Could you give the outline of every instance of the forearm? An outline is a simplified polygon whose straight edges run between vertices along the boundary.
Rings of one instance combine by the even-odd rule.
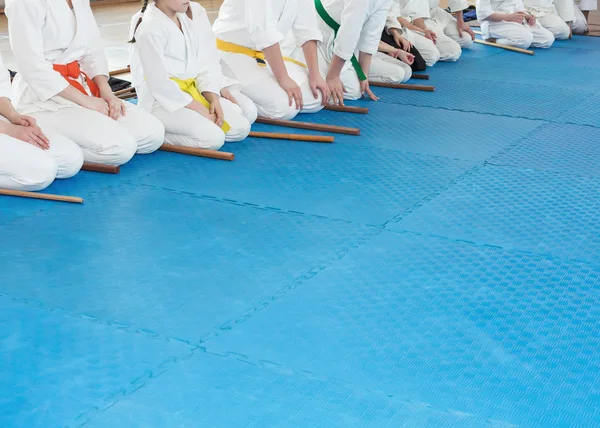
[[[502,13],[493,13],[484,19],[484,21],[495,22],[508,21],[510,14]]]
[[[457,21],[457,24],[464,24],[464,22],[463,11],[459,11],[454,13],[453,14]]]
[[[104,75],[97,75],[92,79],[96,84],[98,87],[101,94],[103,94],[112,93],[112,89],[108,83],[108,77]]]
[[[211,104],[217,101],[219,101],[219,95],[213,92],[207,91],[203,92],[202,91],[202,96]]]
[[[398,49],[393,47],[386,43],[382,41],[379,42],[378,51],[385,53],[394,53],[398,51]]]
[[[361,51],[359,54],[359,63],[365,75],[368,76],[369,74],[370,66],[372,58],[372,55]]]
[[[317,43],[314,39],[305,43],[302,47],[308,70],[310,76],[316,76],[320,73],[318,65],[317,48]]]
[[[14,123],[16,119],[20,116],[13,106],[10,100],[3,96],[0,100],[0,115],[6,118],[12,123]],[[6,125],[5,122],[0,121],[1,124]],[[0,130],[1,133],[5,131]]]
[[[70,101],[81,106],[85,103],[87,95],[85,95],[81,92],[72,86],[70,85],[59,93],[57,95]]]
[[[402,17],[398,17],[397,19],[398,21],[403,27],[413,31],[421,32],[423,28],[418,27],[406,19]],[[393,28],[390,32],[393,36],[392,31],[394,31],[398,32],[398,30]]]
[[[413,21],[413,26],[415,27],[414,31],[419,31],[419,32],[427,29],[426,25],[425,24],[424,18],[419,18],[414,20]]]
[[[341,72],[346,62],[345,60],[344,60],[340,57],[334,54],[328,71],[327,78],[327,79],[331,79],[340,78],[341,74]]]
[[[266,60],[274,74],[278,82],[282,82],[288,75],[287,70],[284,63],[279,43],[273,45],[266,48],[262,51],[265,56]]]

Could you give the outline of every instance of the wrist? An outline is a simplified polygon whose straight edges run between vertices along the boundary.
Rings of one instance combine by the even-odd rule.
[[[21,119],[21,115],[16,111],[14,111],[7,114],[6,117],[11,124],[19,124]]]

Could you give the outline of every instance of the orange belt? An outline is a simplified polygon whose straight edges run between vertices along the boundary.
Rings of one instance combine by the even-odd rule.
[[[100,95],[98,86],[88,75],[81,70],[78,61],[74,61],[68,64],[54,64],[53,66],[54,70],[60,73],[68,82],[72,86],[84,94],[89,95],[81,83],[77,79],[82,75],[84,76],[88,87],[92,95],[96,97]]]

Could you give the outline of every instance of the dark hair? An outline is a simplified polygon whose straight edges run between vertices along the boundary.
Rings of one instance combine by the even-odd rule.
[[[143,14],[144,14],[147,8],[149,1],[150,0],[142,0],[143,5],[142,6],[140,18],[138,20],[135,26],[133,33],[132,38],[129,42],[130,43],[135,43],[136,41],[135,37],[135,33],[142,22],[143,18]]]

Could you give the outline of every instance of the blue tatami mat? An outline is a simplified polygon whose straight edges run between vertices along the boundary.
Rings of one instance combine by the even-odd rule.
[[[370,228],[290,214],[200,199],[163,190],[124,185],[93,197],[79,212],[64,212],[59,216],[44,212],[21,223],[19,228],[0,229],[0,242],[19,242],[18,251],[8,246],[0,247],[0,258],[11,268],[0,270],[0,282],[5,293],[41,302],[45,305],[186,341],[196,342],[215,328],[245,312],[282,289],[292,286],[295,280],[329,263],[341,252],[373,233]],[[24,229],[35,239],[19,241]],[[67,223],[69,234],[63,230]]]
[[[160,340],[145,335],[126,332],[117,326],[104,324],[81,317],[70,316],[61,311],[50,310],[38,304],[26,303],[0,294],[0,362],[2,369],[0,380],[0,427],[47,427],[78,426],[87,420],[86,414],[97,409],[105,409],[136,388],[130,381],[139,377],[160,372],[162,364],[168,359],[183,358],[191,353],[191,348],[183,342]]]
[[[584,176],[600,176],[600,128],[570,125],[550,124],[544,126],[524,140],[516,145],[489,160],[495,165],[503,165],[547,171],[552,171]]]
[[[110,427],[244,427],[253,428],[276,427],[308,427],[339,428],[356,427],[389,428],[424,426],[439,426],[461,428],[485,427],[465,415],[436,410],[417,402],[403,401],[379,392],[365,390],[300,371],[295,372],[264,361],[252,361],[235,354],[227,356],[209,353],[197,353],[172,370],[149,382],[132,396],[125,398],[109,409],[101,413],[87,427],[101,428]]]
[[[222,162],[209,162],[199,167],[195,158],[179,161],[177,168],[160,171],[160,186],[175,190],[200,194],[286,210],[375,225],[381,225],[473,167],[474,162],[373,148],[366,148],[352,142],[358,137],[342,137],[334,144],[319,144],[260,139],[254,139],[236,147],[237,158],[234,164]]]
[[[83,197],[84,205],[0,197],[0,428],[230,428],[311,427],[427,428],[600,427],[600,133],[599,38],[576,38],[530,56],[476,44],[455,63],[439,63],[425,72],[432,78],[410,83],[436,86],[435,93],[375,88],[381,102],[357,101],[348,104],[370,107],[368,116],[329,111],[301,115],[295,120],[361,128],[361,136],[337,135],[333,144],[251,138],[222,147],[236,156],[232,162],[162,152],[134,157],[117,175],[83,172],[71,179],[57,181],[44,192]],[[255,123],[253,131],[324,134]]]
[[[488,166],[467,175],[431,201],[396,223],[390,223],[389,227],[394,230],[404,230],[500,246],[506,248],[570,259],[585,260],[600,265],[600,179],[566,175],[549,172],[503,167]]]
[[[600,269],[582,264],[556,261],[440,239],[384,232],[286,296],[269,310],[255,315],[229,333],[207,344],[212,352],[237,355],[249,360],[262,359],[335,380],[342,379],[358,388],[381,391],[390,397],[418,401],[434,413],[446,412],[448,422],[457,413],[486,426],[596,426],[600,425],[599,364],[600,341],[596,333],[600,325]],[[446,426],[416,423],[405,426]]]

